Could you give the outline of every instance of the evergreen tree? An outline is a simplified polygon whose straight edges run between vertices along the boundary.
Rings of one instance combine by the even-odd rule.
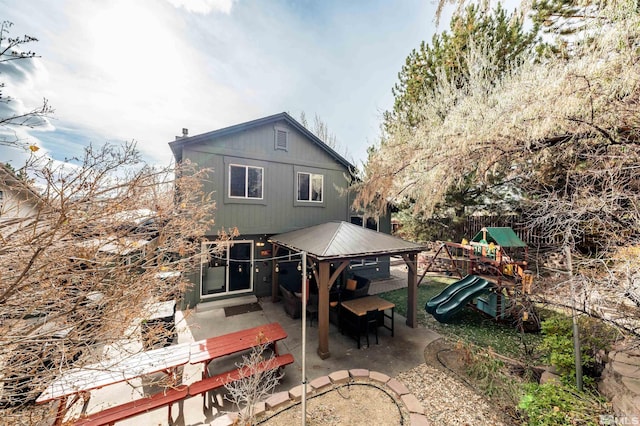
[[[449,31],[434,35],[430,44],[423,42],[409,54],[398,76],[399,81],[392,90],[395,99],[393,110],[385,113],[385,127],[387,131],[399,122],[411,128],[416,126],[420,121],[420,108],[425,99],[425,94],[433,92],[438,78],[446,78],[454,82],[457,87],[462,87],[468,82],[470,65],[461,60],[464,53],[468,51],[471,43],[492,45],[496,47],[497,56],[494,69],[490,71],[497,77],[514,61],[519,61],[530,56],[537,41],[537,25],[529,31],[524,31],[522,19],[509,13],[499,5],[493,11],[481,9],[474,5],[468,6],[462,15],[452,18]]]
[[[489,86],[497,83],[503,75],[521,63],[535,58],[535,48],[539,41],[537,24],[527,32],[519,15],[509,13],[498,4],[494,11],[474,5],[468,6],[462,13],[451,20],[449,31],[434,35],[430,44],[423,41],[420,46],[409,54],[398,76],[399,80],[392,90],[395,98],[393,110],[385,113],[384,118],[385,135],[380,145],[385,145],[386,138],[398,140],[398,134],[415,132],[428,119],[425,115],[425,103],[430,102],[429,113],[436,114],[436,122],[445,121],[449,110],[471,90],[478,90],[478,80]],[[488,173],[482,170],[483,165],[478,164],[476,169],[462,176],[446,189],[444,196],[433,212],[433,218],[447,218],[455,220],[466,215],[475,206],[491,209],[491,205],[508,203],[512,194],[500,186],[504,172],[497,168]],[[425,228],[418,232],[426,236],[434,226],[424,218],[418,223],[402,223],[410,229]],[[416,210],[413,202],[407,199],[402,208],[411,212]],[[488,179],[479,185],[477,174],[485,174]],[[437,94],[444,88],[449,91],[449,95]],[[414,214],[405,214],[404,218],[413,218]],[[439,104],[433,103],[432,99],[439,99]],[[375,153],[375,148],[371,148],[370,156]]]

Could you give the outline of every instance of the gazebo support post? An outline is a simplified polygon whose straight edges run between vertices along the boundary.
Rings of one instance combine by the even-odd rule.
[[[321,359],[325,359],[330,357],[328,345],[329,319],[329,298],[330,290],[337,279],[351,262],[348,260],[342,260],[332,275],[330,269],[332,261],[321,261],[317,263],[318,268],[314,268],[314,272],[318,286],[319,297],[318,306],[318,322],[319,344],[317,352]],[[335,264],[337,261],[333,261]]]
[[[328,338],[329,324],[329,313],[330,263],[322,260],[319,264],[319,273],[318,290],[319,294],[318,319],[318,328],[319,336],[317,353],[321,359],[326,359],[330,357]]]
[[[407,279],[408,283],[407,313],[407,318],[406,322],[407,326],[415,329],[417,326],[417,253],[410,253],[401,255],[408,267]]]

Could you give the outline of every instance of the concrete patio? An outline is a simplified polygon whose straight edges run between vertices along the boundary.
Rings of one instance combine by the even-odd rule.
[[[366,369],[394,377],[399,373],[409,370],[424,362],[424,350],[428,344],[440,336],[425,328],[409,328],[404,317],[396,313],[394,322],[395,334],[394,338],[384,327],[379,329],[379,344],[375,345],[375,337],[371,342],[371,346],[367,347],[365,342],[359,350],[354,339],[346,335],[342,335],[336,326],[330,325],[329,338],[330,357],[323,360],[317,355],[318,333],[317,322],[306,324],[306,374],[308,381],[342,370]],[[191,342],[273,322],[280,323],[289,336],[278,344],[279,353],[292,353],[295,363],[285,368],[285,375],[275,391],[287,391],[302,383],[302,335],[303,325],[301,319],[292,319],[286,315],[281,302],[273,303],[270,298],[259,300],[252,296],[207,304],[198,305],[198,309],[187,313],[177,312],[178,343]],[[203,409],[203,399],[199,397],[190,398],[173,408],[173,417],[176,425],[193,425],[208,424],[223,413],[234,409],[223,397],[223,388],[212,398],[215,403],[207,409]],[[132,387],[135,383],[112,386],[93,392],[91,405],[121,403],[132,397]],[[393,269],[391,279],[372,282],[370,294],[375,294],[406,286],[406,278],[402,278],[402,267]],[[117,423],[123,425],[156,424],[167,424],[167,409],[163,408]],[[226,317],[224,306],[247,304],[258,302],[263,309]],[[219,361],[215,361],[210,368],[215,371],[226,371],[233,368],[242,361],[241,356],[231,356]],[[183,367],[182,382],[188,384],[201,378],[201,366],[188,364]]]

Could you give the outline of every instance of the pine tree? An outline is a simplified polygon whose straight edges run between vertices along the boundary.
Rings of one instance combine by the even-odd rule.
[[[389,130],[391,126],[401,123],[411,128],[416,126],[420,121],[419,109],[427,94],[435,90],[437,78],[446,78],[454,82],[457,87],[464,87],[469,77],[468,64],[459,59],[468,50],[471,43],[485,43],[490,45],[499,46],[495,69],[491,71],[498,77],[507,67],[509,63],[521,60],[530,56],[537,41],[537,25],[529,31],[524,30],[522,20],[516,16],[508,13],[499,4],[494,11],[485,11],[474,5],[470,5],[462,15],[453,18],[450,24],[450,31],[434,35],[430,44],[423,41],[418,48],[410,53],[398,75],[399,82],[391,89],[395,98],[393,110],[385,113],[385,129]]]

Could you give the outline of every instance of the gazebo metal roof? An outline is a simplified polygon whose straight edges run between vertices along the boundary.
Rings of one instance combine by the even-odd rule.
[[[375,231],[343,221],[333,221],[273,236],[268,240],[272,243],[296,251],[306,251],[308,255],[320,261],[343,259],[351,259],[375,256],[396,255],[427,250],[427,246],[403,240],[387,234]]]

